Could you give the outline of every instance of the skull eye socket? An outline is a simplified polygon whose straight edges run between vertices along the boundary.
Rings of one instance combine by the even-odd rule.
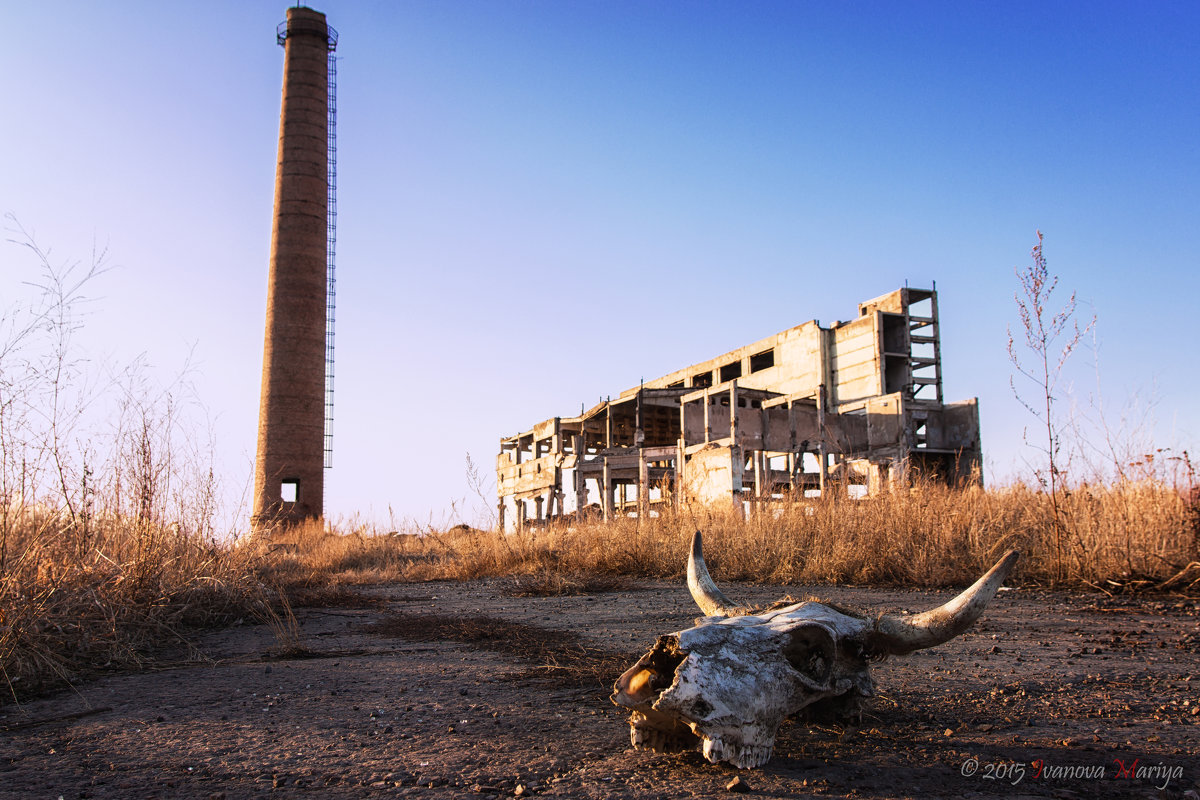
[[[658,688],[665,688],[670,685],[676,669],[682,662],[687,654],[681,649],[677,638],[670,635],[659,637],[651,651],[648,655],[651,668],[661,679],[666,678],[666,683]]]
[[[621,697],[619,704],[634,705],[650,701],[673,683],[675,670],[687,655],[679,647],[678,640],[672,636],[663,636],[658,639],[653,649],[619,679],[614,687],[614,698]]]
[[[794,669],[814,681],[823,683],[827,681],[831,674],[836,654],[836,646],[831,636],[823,627],[812,625],[799,627],[790,633],[787,644],[783,647],[783,654]]]

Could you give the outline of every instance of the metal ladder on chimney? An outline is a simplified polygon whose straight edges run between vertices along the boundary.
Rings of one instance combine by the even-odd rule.
[[[336,290],[336,228],[337,216],[336,193],[337,176],[336,159],[337,152],[336,131],[336,56],[331,46],[328,58],[328,157],[327,218],[327,274],[324,427],[324,466],[327,470],[332,466],[334,388],[334,361]]]

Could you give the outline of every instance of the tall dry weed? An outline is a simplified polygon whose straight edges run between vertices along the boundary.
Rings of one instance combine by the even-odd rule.
[[[104,272],[103,253],[94,253],[90,264],[57,263],[10,217],[12,240],[36,263],[33,277],[20,284],[33,290],[30,297],[0,309],[0,704],[101,669],[136,667],[163,657],[166,647],[175,649],[174,657],[189,657],[190,630],[253,615],[274,619],[273,594],[258,578],[258,557],[252,550],[229,544],[218,529],[218,488],[212,464],[213,448],[200,427],[190,424],[187,380],[159,387],[141,362],[106,372],[89,359],[78,344],[88,284]]]

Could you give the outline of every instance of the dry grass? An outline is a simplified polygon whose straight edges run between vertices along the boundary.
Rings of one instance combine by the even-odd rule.
[[[681,578],[687,542],[693,530],[704,530],[710,566],[721,579],[784,583],[869,583],[935,587],[962,585],[973,580],[1011,547],[1025,554],[1013,580],[1027,584],[1122,590],[1155,588],[1184,572],[1170,588],[1196,588],[1200,567],[1185,570],[1200,559],[1200,510],[1178,490],[1156,481],[1110,486],[1087,486],[1059,495],[1059,533],[1065,532],[1062,565],[1055,560],[1055,515],[1047,494],[1027,487],[958,490],[932,485],[863,500],[815,499],[769,506],[744,518],[731,510],[671,509],[652,519],[622,518],[610,524],[559,525],[507,535],[478,531],[455,531],[445,534],[377,536],[363,531],[342,535],[315,525],[292,531],[281,540],[268,572],[285,587],[511,576],[533,593],[571,591],[571,585],[611,576]]]
[[[196,630],[251,616],[272,622],[287,640],[288,605],[375,604],[354,585],[504,577],[515,596],[619,591],[636,577],[682,579],[688,539],[695,528],[705,531],[709,565],[718,579],[807,584],[844,583],[962,586],[975,578],[1010,547],[1025,553],[1012,582],[1048,586],[1063,569],[1070,587],[1115,591],[1160,588],[1200,590],[1200,504],[1197,497],[1155,481],[1081,488],[1060,496],[1065,564],[1055,563],[1055,518],[1047,494],[1028,488],[955,490],[933,485],[862,500],[817,499],[769,506],[744,518],[730,510],[674,509],[645,521],[625,517],[610,524],[560,525],[508,535],[467,529],[417,535],[338,534],[317,523],[295,529],[271,543],[216,544],[177,525],[163,526],[125,518],[83,520],[32,506],[6,518],[5,550],[0,563],[0,670],[6,702],[107,669],[144,669],[195,657],[189,644]]]
[[[258,578],[257,557],[247,549],[207,544],[179,529],[119,520],[79,525],[60,513],[28,508],[16,518],[7,518],[6,555],[0,567],[0,704],[66,684],[100,671],[147,668],[197,657],[189,643],[196,629],[224,625],[244,616],[271,620],[284,627],[271,607],[277,596]]]

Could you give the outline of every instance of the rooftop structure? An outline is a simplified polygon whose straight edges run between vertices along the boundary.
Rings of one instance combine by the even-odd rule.
[[[500,528],[510,529],[590,512],[607,519],[618,513],[648,513],[659,503],[731,504],[738,509],[789,497],[810,496],[833,490],[868,493],[908,483],[915,472],[949,482],[980,481],[981,455],[977,399],[944,404],[936,289],[903,288],[860,304],[857,318],[824,328],[815,320],[627,390],[576,417],[553,417],[518,435],[501,438],[497,464]]]

